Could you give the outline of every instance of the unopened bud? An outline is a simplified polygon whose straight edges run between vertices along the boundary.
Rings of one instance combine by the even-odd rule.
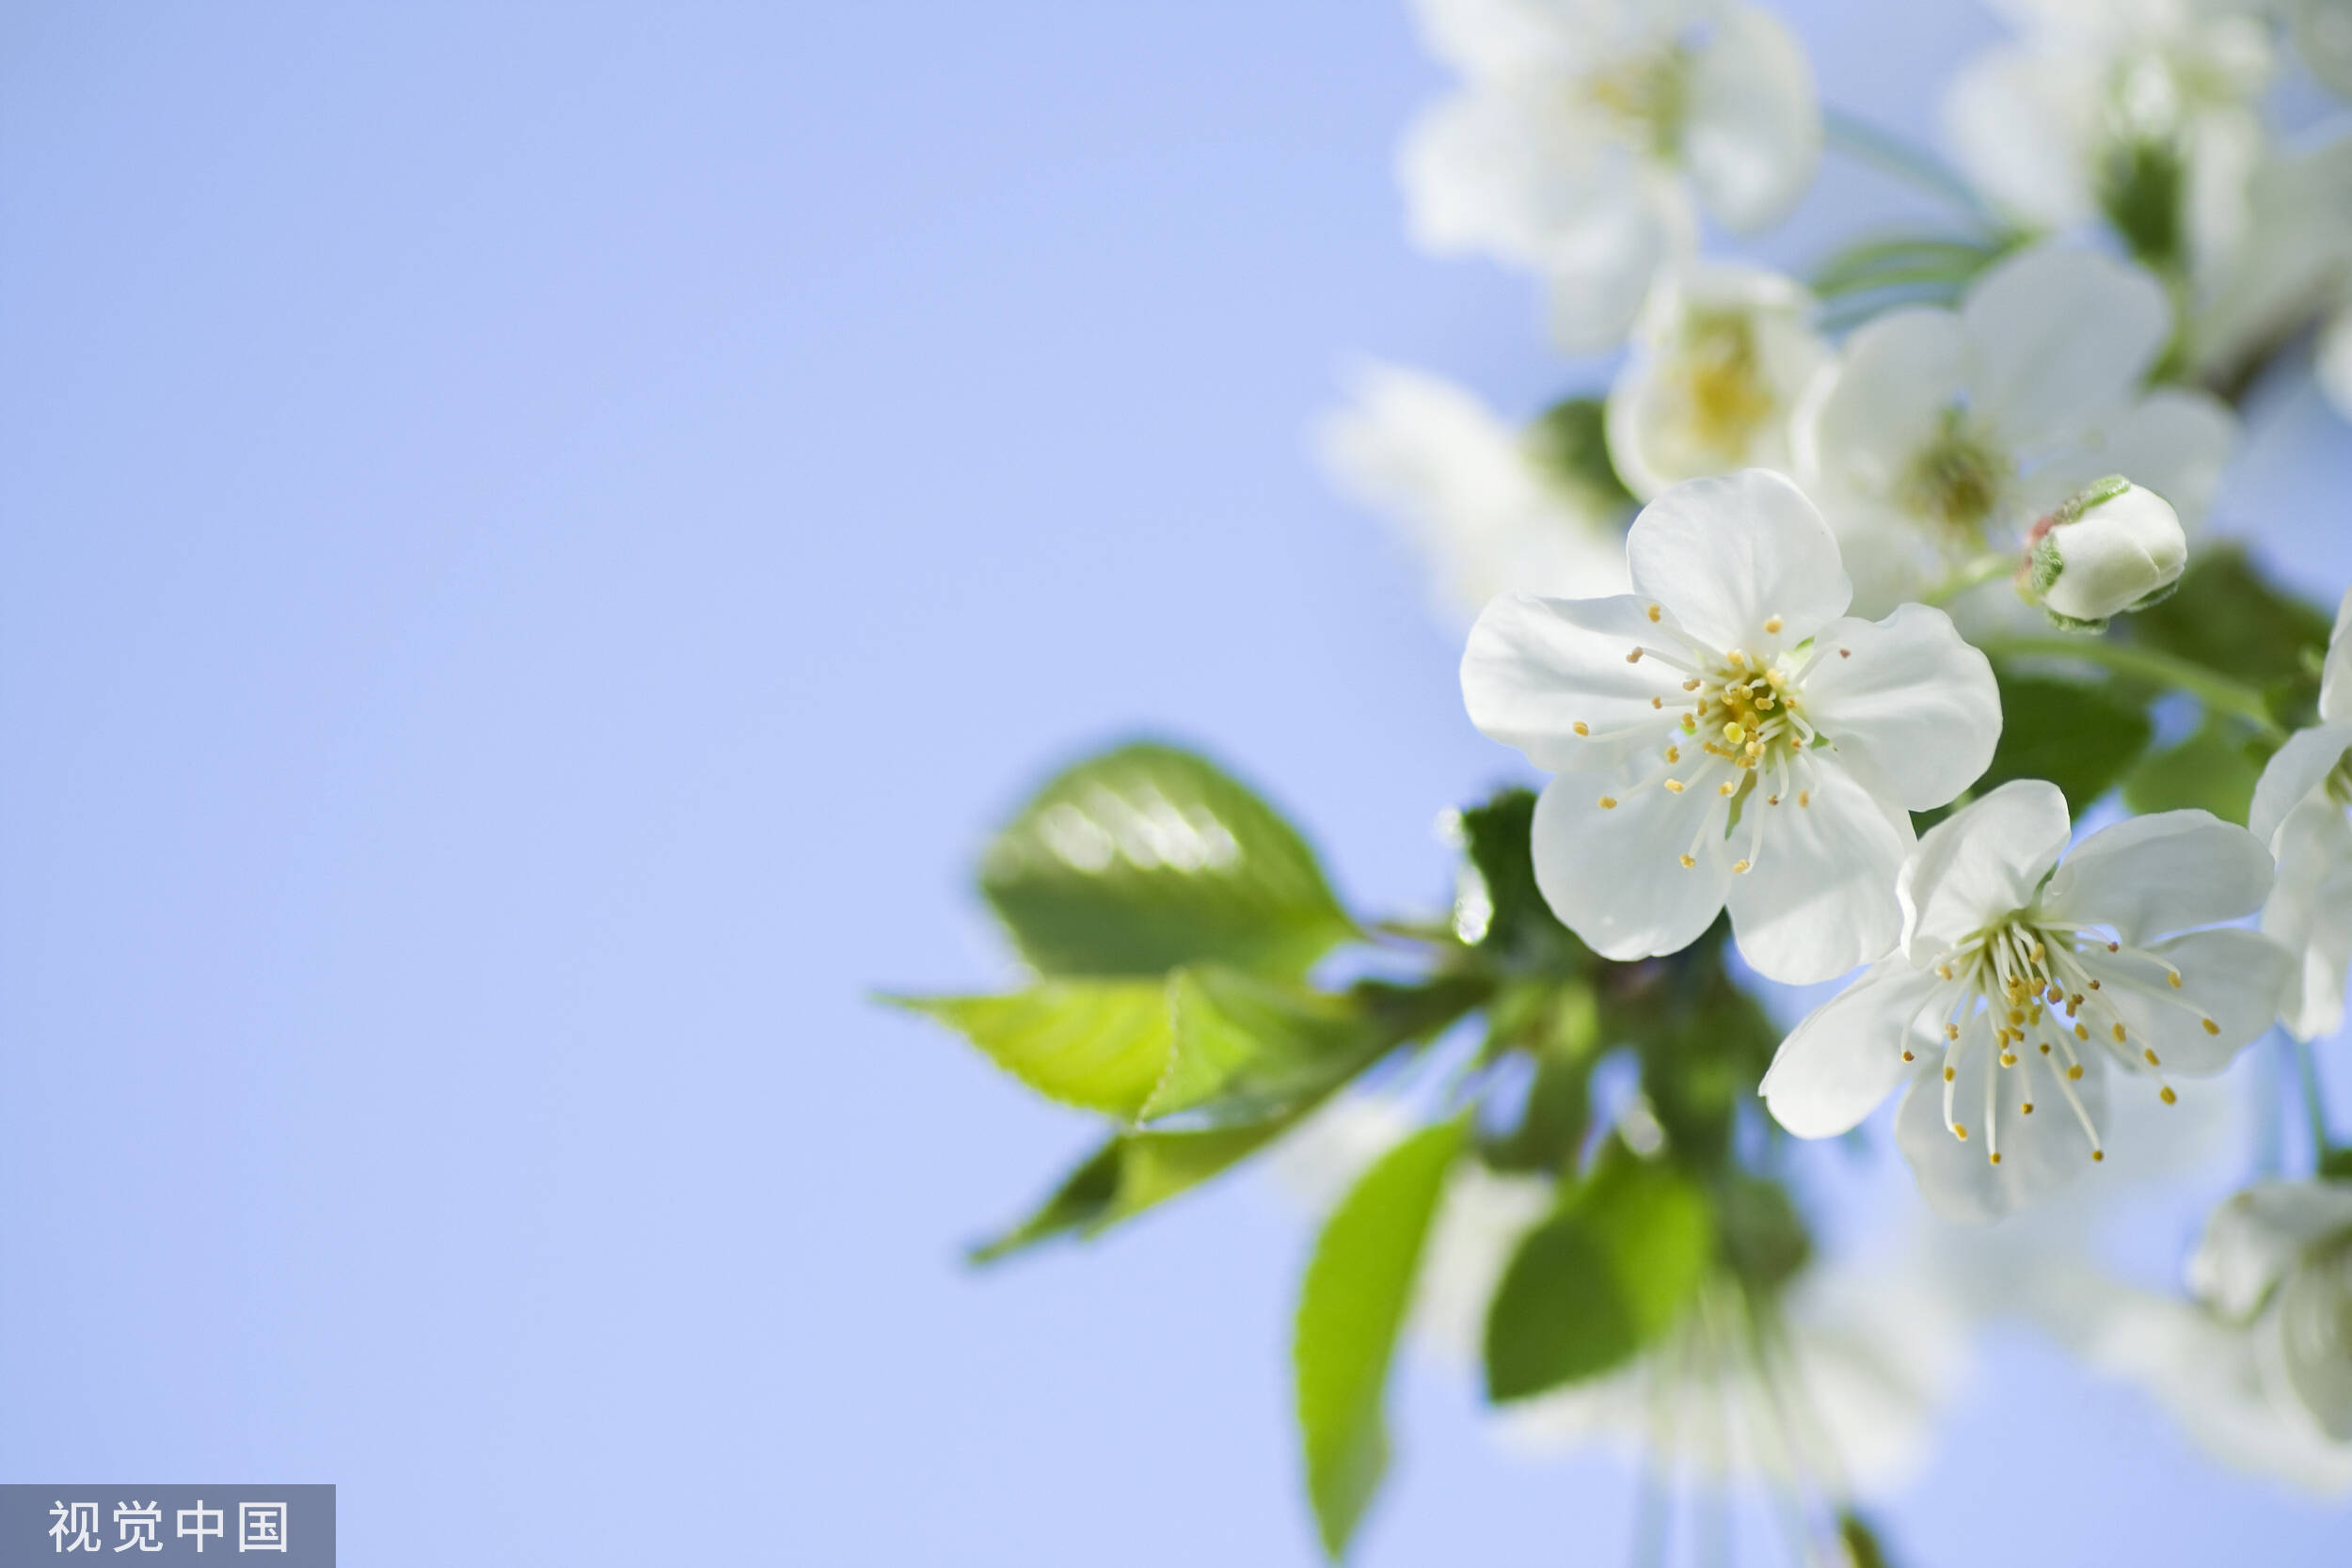
[[[2040,603],[2058,623],[2094,628],[2117,614],[2148,607],[2169,594],[2185,569],[2188,550],[2185,534],[2174,509],[2159,496],[2117,475],[2094,483],[2037,523],[2029,535],[2026,564],[2021,575],[2021,593]]]

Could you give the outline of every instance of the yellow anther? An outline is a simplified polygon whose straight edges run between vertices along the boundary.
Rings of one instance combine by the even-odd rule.
[[[1637,646],[1626,655],[1626,662],[1630,664],[1639,662],[1643,655],[1643,650]]]
[[[1751,863],[1743,859],[1735,863],[1732,869],[1735,874],[1744,874],[1751,868]]]
[[[2020,1059],[2011,1052],[2004,1050],[1999,1059],[2002,1067],[2006,1068],[2014,1067]]]
[[[1775,615],[1767,619],[1764,625],[1764,628],[1769,635],[1776,635],[1781,631],[1784,624],[1781,617]]]
[[[2096,978],[2092,978],[2088,981],[2089,988],[2092,990],[2097,990],[2102,989],[2102,982]]]
[[[1661,607],[1656,603],[1650,603],[1646,609],[1647,618],[1653,623],[1660,623],[1661,616]]]
[[[1680,758],[1679,747],[1669,745],[1664,753],[1664,760],[1671,764],[1678,762]]]
[[[1798,802],[1801,807],[1809,807],[1809,790],[1799,792]]]
[[[1746,656],[1743,650],[1734,648],[1725,654],[1726,662],[1736,669],[1744,669],[1746,664]]]
[[[2171,1086],[2166,1085],[2160,1089],[2160,1099],[2164,1104],[2170,1105],[2177,1103],[2177,1097]]]
[[[1693,677],[1682,682],[1682,689],[1689,691],[1697,690],[1702,684],[1699,678]]]
[[[1947,981],[1955,978],[1954,972],[1948,963],[1939,962],[1936,967],[1936,972],[1939,977]]]
[[[2033,963],[2039,964],[2044,959],[2046,952],[2044,943],[2037,940],[2033,944],[2029,954]]]
[[[1780,802],[1780,795],[1774,794],[1768,797],[1767,800],[1767,804],[1771,806],[1777,806]]]
[[[1998,1151],[1993,1151],[1989,1157],[1991,1164],[1997,1166],[2001,1162],[2001,1156]]]
[[[2083,1077],[2084,1068],[2078,1063],[2069,1067],[2067,1070],[2067,1076],[2070,1081],[2078,1081]]]
[[[2106,944],[2106,950],[2112,953],[2120,952],[2120,942],[2111,942]]]
[[[1964,1142],[1968,1136],[1968,1131],[1964,1125],[1955,1124],[1953,1128],[1956,1137]]]
[[[1686,852],[1679,857],[1681,866],[1686,869],[1694,868],[1696,863],[1695,858]]]
[[[2170,986],[2177,990],[2181,988],[2183,983],[2182,976],[2176,972],[2168,973],[2168,979]]]
[[[1662,709],[1663,705],[1661,697],[1653,696],[1650,700],[1654,709]]]
[[[2090,1036],[2087,1026],[2078,1022],[2074,1025],[2074,1032],[2078,1040],[2083,1040],[2087,1041]]]
[[[1694,735],[1696,731],[1696,725],[1694,718],[1690,714],[1686,713],[1681,717],[1680,725],[1685,735]]]
[[[2143,1056],[2148,1065],[2154,1067],[2161,1065],[2157,1054],[2151,1049],[2143,1049]]]
[[[1961,1032],[1958,1024],[1947,1022],[1946,1032],[1947,1039],[1956,1041],[1959,1037]]]
[[[2048,1042],[2044,1041],[2040,1043],[2039,1048],[2040,1053],[2047,1057],[2051,1053],[2052,1047]]]
[[[1663,788],[1670,793],[1677,794],[1684,793],[1685,787],[1683,782],[1673,778],[1669,778],[1663,781]]]
[[[1571,727],[1573,732],[1581,736],[1589,735],[1590,731],[1586,723],[1580,721],[1573,721]]]
[[[1956,1077],[1956,1069],[1948,1066],[1944,1069],[1944,1081],[1947,1083],[1953,1082]]]
[[[2026,1015],[2024,1011],[2013,1007],[2007,1013],[2008,1021],[2011,1025],[2023,1023],[2026,1020]]]
[[[2120,1022],[2112,1026],[2111,1034],[2114,1040],[2118,1043],[2123,1043],[2126,1039],[2126,1030]]]
[[[1607,810],[1614,809],[1619,801],[1612,796],[1603,795],[1598,798],[1597,803],[1600,809]]]
[[[2095,1148],[2092,1151],[2091,1156],[2094,1162],[2104,1162],[2104,1151]]]
[[[1906,1062],[1915,1060],[1914,1053],[1908,1049],[1904,1049],[1901,1053],[1901,1059]]]
[[[1735,793],[1736,784],[1727,781],[1719,786],[1719,795],[1728,797]]]
[[[2208,1018],[2201,1021],[2204,1030],[2211,1036],[2218,1036],[2221,1031],[2216,1022]]]
[[[1746,738],[1746,732],[1739,722],[1726,722],[1722,727],[1722,734],[1725,740],[1736,744]]]
[[[2033,1101],[2023,1101],[2021,1105],[2021,1114],[2031,1115],[2034,1109]]]

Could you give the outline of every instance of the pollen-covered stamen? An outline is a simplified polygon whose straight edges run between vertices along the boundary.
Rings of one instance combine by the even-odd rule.
[[[1989,1161],[2002,1164],[1997,1117],[2000,1073],[2013,1070],[2015,1101],[2021,1116],[2032,1116],[2037,1100],[2033,1071],[2038,1061],[2044,1064],[2085,1132],[2094,1162],[2105,1159],[2097,1126],[2072,1085],[2084,1076],[2070,1041],[2088,1038],[2083,1024],[2069,1022],[2058,1006],[2081,992],[2069,990],[2065,960],[2072,949],[2069,937],[2013,918],[1979,930],[1950,948],[1935,967],[1935,973],[1954,988],[1941,994],[1951,1001],[1944,1070],[1946,1125],[1959,1138],[1967,1136],[1953,1105],[1959,1069],[1979,1048],[1993,1052],[1995,1061],[1985,1066],[1984,1125]]]

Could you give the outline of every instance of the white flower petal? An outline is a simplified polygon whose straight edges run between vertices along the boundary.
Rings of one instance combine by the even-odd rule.
[[[1811,183],[1821,152],[1821,117],[1809,65],[1798,41],[1778,20],[1755,7],[1740,6],[1717,22],[1710,40],[1694,60],[1687,90],[1691,108],[1683,132],[1683,153],[1702,202],[1710,214],[1734,232],[1751,232],[1780,220]]]
[[[1844,610],[1851,587],[1840,565],[1836,540],[1820,513],[1788,478],[1762,469],[1750,469],[1732,476],[1691,481],[1675,486],[1644,508],[1628,532],[1628,561],[1636,594],[1661,603],[1690,633],[1716,648],[1759,651],[1768,637],[1763,623],[1777,615],[1783,645],[1799,642]]]
[[[1654,786],[1621,797],[1613,810],[1597,804],[1613,782],[1585,774],[1563,774],[1541,793],[1534,815],[1532,848],[1537,884],[1556,915],[1595,951],[1612,959],[1626,960],[1677,952],[1700,937],[1721,910],[1730,874],[1719,830],[1699,836],[1704,820],[1721,804],[1710,789],[1674,794]],[[1677,859],[1696,839],[1694,868],[1683,868]]]
[[[1663,706],[1683,700],[1677,673],[1655,660],[1628,661],[1627,654],[1661,630],[1647,616],[1649,601],[1632,595],[1585,600],[1546,599],[1509,594],[1492,601],[1472,628],[1460,668],[1464,698],[1471,721],[1489,737],[1520,750],[1536,767],[1552,771],[1604,770],[1653,743],[1662,750],[1674,722]]]
[[[1903,914],[1892,893],[1897,876],[1915,841],[1907,815],[1869,788],[1865,770],[1818,752],[1805,754],[1779,805],[1768,805],[1760,789],[1745,797],[1744,812],[1762,816],[1733,828],[1728,840],[1744,859],[1751,839],[1757,845],[1751,870],[1734,876],[1726,897],[1741,957],[1765,976],[1791,985],[1826,981],[1885,954],[1900,936]]]
[[[1416,371],[1375,362],[1351,376],[1351,405],[1327,417],[1317,433],[1320,456],[1337,483],[1365,506],[1391,519],[1426,563],[1443,607],[1469,620],[1499,593],[1516,591],[1580,599],[1624,592],[1627,585],[1621,533],[1614,522],[1566,487],[1550,483],[1529,458],[1523,437],[1472,395],[1452,382]]]
[[[2087,166],[2074,151],[2088,142],[2098,99],[2096,62],[2080,62],[2062,53],[2035,51],[2012,46],[1986,50],[1963,66],[1950,82],[1944,103],[1945,129],[1963,168],[1998,201],[2022,217],[2056,230],[2070,228],[2092,216],[2096,206]]]
[[[1881,960],[1797,1024],[1781,1045],[1759,1088],[1770,1111],[1785,1129],[1799,1137],[1817,1138],[1843,1134],[1865,1119],[1915,1068],[1901,1059],[1907,1041],[1916,1056],[1942,1051],[1934,1030],[1921,1023],[1938,991],[1949,986],[1929,970],[1914,969],[1898,955]]]
[[[2315,793],[2290,811],[2273,841],[2280,872],[2262,918],[2262,930],[2296,956],[2296,970],[2280,1003],[2281,1021],[2296,1037],[2308,1041],[2332,1036],[2342,1025],[2345,1011],[2347,969],[2352,967],[2352,829],[2344,808],[2323,793]]]
[[[1637,318],[1657,277],[1694,252],[1698,230],[1688,194],[1680,182],[1661,170],[1627,161],[1582,199],[1574,218],[1552,227],[1534,261],[1546,280],[1546,322],[1549,337],[1562,351],[1572,355],[1605,352],[1619,345]]]
[[[2256,931],[2230,927],[2188,933],[2148,949],[2179,971],[2183,984],[2175,990],[2155,965],[2092,948],[2077,957],[2084,971],[2103,983],[2096,999],[2088,999],[2078,1021],[2097,1037],[2106,1035],[2119,1019],[2127,1032],[2125,1049],[2136,1056],[2152,1049],[2159,1059],[2153,1070],[2190,1077],[2211,1077],[2226,1069],[2245,1047],[2266,1031],[2278,1017],[2280,998],[2293,972],[2293,958],[2277,942]],[[2203,1023],[2209,1018],[2220,1032],[2209,1034]]]
[[[2288,814],[2308,800],[2352,750],[2352,722],[2333,722],[2296,732],[2270,759],[2257,784],[2249,814],[2249,827],[2259,841],[2275,849],[2277,835]]]
[[[1897,1116],[1896,1137],[1930,1206],[1948,1219],[1983,1224],[2035,1205],[2095,1167],[2089,1138],[2062,1095],[2054,1091],[2051,1074],[2027,1054],[2016,1068],[1999,1068],[1995,1054],[1980,1043],[1964,1057],[1952,1086],[1953,1121],[1968,1130],[1967,1139],[1957,1138],[1943,1119],[1945,1085],[1933,1058],[1915,1078]],[[2095,1125],[2104,1123],[2106,1071],[2096,1065],[2071,1086]],[[1993,1126],[1985,1126],[1987,1078],[1997,1074],[1993,1083]],[[2028,1093],[2037,1101],[2034,1115],[2020,1110]],[[1996,1166],[1989,1157],[1996,1146],[2002,1159]]]
[[[2162,285],[2142,269],[2090,251],[2042,246],[1996,264],[1975,283],[1961,311],[1974,353],[1976,408],[2013,449],[2032,449],[2062,432],[2096,423],[2125,404],[2170,336],[2172,313]]]
[[[2159,388],[2098,431],[2088,433],[2055,455],[2034,474],[2036,495],[2049,497],[2052,505],[2106,475],[2120,473],[2169,501],[2192,534],[2204,522],[2237,439],[2238,420],[2226,404],[2203,391],[2169,387]]]
[[[1939,436],[1947,412],[1968,389],[1969,348],[1960,318],[1947,310],[1918,308],[1889,311],[1856,331],[1848,341],[1839,366],[1819,382],[1797,416],[1796,447],[1800,471],[1808,487],[1828,495],[1884,501],[1899,489],[1918,453]]]
[[[2112,927],[2128,942],[2143,945],[2166,934],[2240,918],[2263,907],[2276,872],[2267,850],[2251,833],[2201,810],[2181,810],[2131,818],[2100,831],[2075,847],[2053,877],[2040,903],[2043,911],[2064,920]]]
[[[2032,902],[2034,892],[2065,847],[2072,830],[2064,798],[2057,786],[2039,780],[2018,780],[2002,785],[1954,814],[1924,835],[1898,879],[1898,895],[1906,916],[1904,947],[1915,962],[1925,962],[1967,934]]]
[[[2323,721],[2332,723],[2352,721],[2352,592],[2348,592],[2339,608],[2323,670],[2319,712]],[[2352,311],[2346,311],[2346,321],[2352,321]]]
[[[2263,1348],[2271,1354],[2283,1382],[2326,1435],[2338,1442],[2352,1442],[2352,1343],[2347,1340],[2347,1324],[2352,1324],[2352,1251],[2339,1250],[2330,1255],[2308,1259],[2288,1275],[2269,1317],[2269,1339]]]
[[[2190,1288],[2225,1315],[2242,1319],[2257,1311],[2266,1294],[2308,1246],[2352,1228],[2352,1183],[2314,1180],[2267,1180],[2238,1193],[2216,1210],[2208,1221],[2199,1247],[2186,1265]]]
[[[1804,715],[1842,755],[1862,755],[1894,784],[1906,809],[1923,811],[1946,804],[1977,781],[1988,768],[2003,724],[1997,686],[1986,656],[1963,641],[1947,616],[1933,608],[1909,603],[1877,623],[1841,618],[1818,634],[1817,646],[1829,650],[1804,684]]]

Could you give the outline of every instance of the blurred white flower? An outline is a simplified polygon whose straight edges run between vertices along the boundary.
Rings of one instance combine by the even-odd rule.
[[[1695,248],[1697,205],[1735,231],[1755,231],[1782,216],[1808,186],[1819,160],[1821,122],[1810,71],[1796,40],[1767,12],[1727,0],[1416,0],[1429,47],[1464,74],[1466,89],[1425,115],[1409,135],[1400,160],[1414,233],[1438,251],[1479,251],[1535,272],[1547,284],[1552,334],[1569,352],[1605,351],[1623,339],[1659,270]]]
[[[1718,1484],[1806,1477],[1840,1499],[1886,1492],[1913,1480],[1929,1454],[1936,1416],[1960,1385],[1968,1360],[1971,1322],[1918,1248],[1858,1263],[1810,1264],[1777,1292],[1744,1290],[1726,1275],[1712,1281],[1689,1317],[1660,1344],[1617,1371],[1516,1403],[1495,1417],[1496,1437],[1508,1448],[1532,1454],[1594,1444],[1628,1453],[1669,1445]],[[1457,1166],[1426,1243],[1408,1326],[1414,1338],[1445,1365],[1475,1376],[1482,1363],[1486,1310],[1512,1256],[1558,1201],[1552,1182],[1536,1177],[1499,1174],[1471,1160]],[[1368,1096],[1336,1101],[1286,1144],[1275,1158],[1283,1184],[1318,1212],[1329,1208],[1378,1154],[1411,1130],[1412,1119],[1395,1103]]]
[[[2007,260],[1978,279],[1959,309],[1902,309],[1880,316],[1849,338],[1837,365],[1818,381],[1796,420],[1798,476],[1830,518],[1856,587],[1857,611],[1871,615],[1926,593],[1985,553],[2015,554],[2030,523],[2096,478],[2120,471],[2169,500],[2192,535],[2201,522],[2235,436],[2236,420],[2216,398],[2179,388],[2139,390],[2172,333],[2172,312],[2163,287],[2142,269],[2090,252],[2043,246]],[[2006,583],[1992,583],[1992,602],[1972,596],[1963,623],[2019,609]]]
[[[2199,810],[2131,817],[2090,836],[2059,864],[2072,827],[2062,793],[2043,780],[2005,784],[1930,831],[1901,870],[1902,946],[1803,1021],[1785,1041],[1761,1086],[1772,1116],[1800,1137],[1847,1132],[1908,1078],[1896,1137],[1931,1206],[1952,1219],[1989,1220],[2035,1203],[2105,1156],[2101,1129],[2108,1071],[2154,1079],[2166,1104],[2177,1099],[2165,1075],[2214,1076],[2274,1022],[2292,959],[2279,944],[2255,931],[2215,926],[2253,912],[2271,890],[2272,863],[2253,835]]]
[[[2311,320],[2326,321],[2317,356],[2319,382],[2339,412],[2352,420],[2352,135],[2339,135],[2312,145],[2277,152],[2264,159],[2249,182],[2248,236],[2199,288],[2189,325],[2190,356],[2199,375],[2210,385],[2229,384]]]
[[[2174,509],[2158,495],[2112,475],[2078,494],[2034,526],[2028,537],[2028,585],[2051,614],[2075,624],[2098,624],[2128,610],[2143,608],[2166,595],[2181,577],[2187,561],[2187,542]]]
[[[2276,67],[2267,26],[2244,7],[2196,0],[2013,0],[2004,8],[2024,36],[1985,52],[1957,72],[1944,104],[1947,130],[1964,171],[2004,206],[2033,224],[2064,231],[2106,214],[2138,252],[2201,268],[2235,245],[2246,230],[2247,181],[2265,148],[2259,103]]]
[[[2189,1266],[2190,1287],[2223,1318],[2251,1326],[2261,1372],[2275,1406],[2298,1412],[2332,1442],[2352,1445],[2352,1181],[2265,1181],[2236,1195],[2214,1213]]]
[[[1575,601],[1507,594],[1491,604],[1472,630],[1461,670],[1466,705],[1475,725],[1554,774],[1534,809],[1533,857],[1538,884],[1557,916],[1598,953],[1619,960],[1675,952],[1693,942],[1727,905],[1741,955],[1764,975],[1796,984],[1828,979],[1884,952],[1899,930],[1894,877],[1915,840],[1908,812],[1945,804],[1983,773],[2001,728],[1991,667],[1940,611],[1913,604],[1876,623],[1841,617],[1851,593],[1833,536],[1811,502],[1783,475],[1753,470],[1677,484],[1642,511],[1626,538],[1631,594]]]
[[[1810,326],[1813,299],[1800,284],[1777,273],[1732,263],[1702,262],[1679,268],[1661,280],[1634,330],[1634,350],[1610,390],[1607,418],[1608,446],[1615,469],[1634,495],[1647,500],[1674,483],[1756,467],[1793,472],[1789,428],[1796,405],[1828,357],[1828,347]]]
[[[2296,955],[2298,962],[2282,1005],[2283,1022],[2305,1041],[2334,1034],[2344,1021],[2346,967],[2352,967],[2352,826],[2345,814],[2352,805],[2352,593],[2340,607],[2323,673],[2318,725],[2297,733],[2273,756],[2257,784],[2249,826],[2279,862],[2278,882],[2264,910],[2263,929]]]
[[[1447,613],[1467,620],[1497,594],[1512,591],[1585,596],[1622,592],[1627,583],[1618,507],[1567,478],[1546,471],[1525,435],[1513,429],[1465,389],[1431,374],[1373,363],[1354,376],[1352,404],[1327,417],[1318,433],[1318,449],[1327,470],[1356,500],[1390,518],[1431,569],[1433,595]]]

